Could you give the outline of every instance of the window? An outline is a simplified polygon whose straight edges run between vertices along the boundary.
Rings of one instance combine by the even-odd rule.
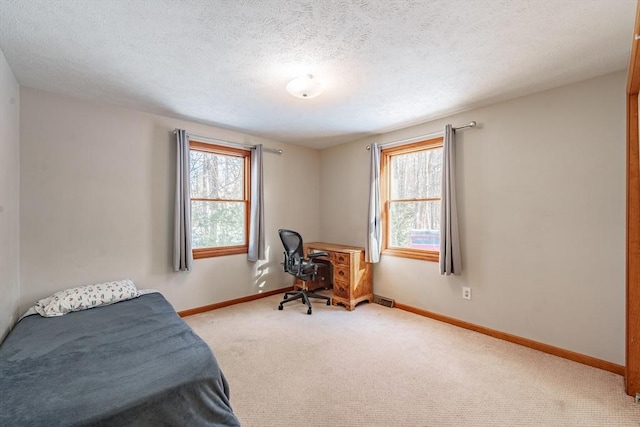
[[[439,261],[440,234],[441,183],[443,138],[429,140],[381,150],[381,189],[383,228],[383,254],[426,260]]]
[[[190,152],[191,223],[192,227],[193,259],[244,253],[248,253],[248,230],[250,206],[250,172],[251,154],[249,150],[238,149],[190,141]]]

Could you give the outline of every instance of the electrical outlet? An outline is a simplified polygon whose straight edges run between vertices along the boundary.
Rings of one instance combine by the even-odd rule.
[[[463,299],[470,300],[471,300],[471,288],[469,287],[462,287],[462,295]]]

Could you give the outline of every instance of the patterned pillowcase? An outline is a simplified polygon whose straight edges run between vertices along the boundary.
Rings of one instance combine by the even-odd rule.
[[[60,291],[46,298],[40,300],[35,303],[35,311],[44,317],[51,317],[60,316],[70,312],[83,310],[100,306],[112,304],[121,301],[138,297],[139,293],[135,285],[132,280],[127,279],[117,281],[81,286]]]

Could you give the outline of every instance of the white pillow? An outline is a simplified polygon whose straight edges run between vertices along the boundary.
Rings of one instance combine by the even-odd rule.
[[[46,298],[40,300],[35,303],[35,309],[37,313],[44,317],[51,317],[60,316],[70,312],[83,310],[100,306],[112,304],[117,302],[138,297],[139,293],[133,281],[129,279],[81,286],[60,291]]]

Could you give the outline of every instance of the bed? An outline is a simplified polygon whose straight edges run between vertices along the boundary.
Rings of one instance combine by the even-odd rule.
[[[34,315],[28,316],[19,321],[0,347],[0,426],[75,426],[79,425],[150,426],[240,426],[230,406],[228,384],[211,350],[177,314],[161,293],[149,293],[126,301],[49,318]]]

